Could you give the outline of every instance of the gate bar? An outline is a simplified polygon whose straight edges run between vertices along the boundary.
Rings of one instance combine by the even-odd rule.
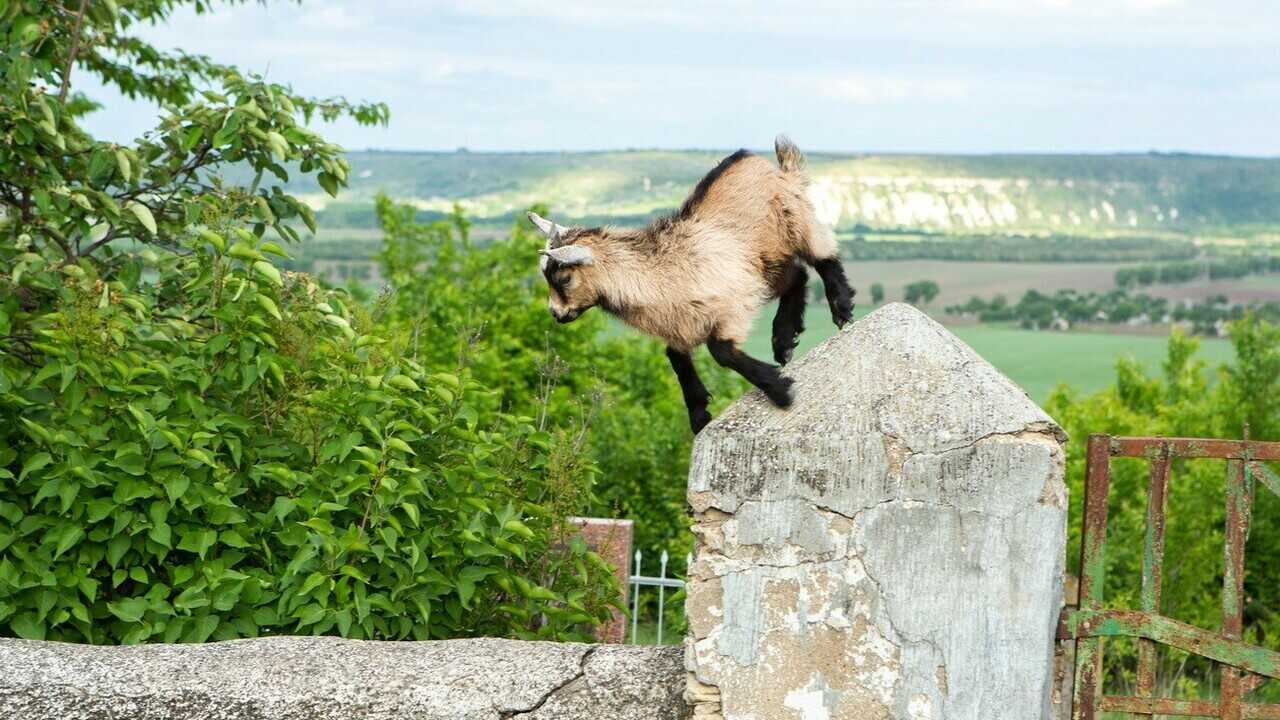
[[[1159,614],[1161,602],[1168,488],[1171,462],[1168,443],[1163,443],[1159,455],[1151,460],[1150,467],[1144,545],[1142,585],[1140,601],[1141,609],[1149,614]],[[1156,643],[1147,639],[1139,639],[1136,695],[1145,698],[1155,698]]]
[[[1079,602],[1080,611],[1098,611],[1102,609],[1105,574],[1105,546],[1108,508],[1111,438],[1105,434],[1089,435],[1087,451],[1084,526],[1081,547]],[[1079,669],[1073,703],[1075,720],[1095,720],[1095,710],[1101,691],[1102,638],[1090,636],[1077,642],[1077,665]]]
[[[1251,492],[1249,487],[1248,468],[1249,453],[1246,427],[1245,458],[1227,460],[1226,518],[1222,610],[1222,634],[1229,639],[1239,640],[1242,634],[1243,590],[1245,547],[1251,516]],[[1221,700],[1223,720],[1241,720],[1242,687],[1240,673],[1235,667],[1223,665],[1221,669]]]

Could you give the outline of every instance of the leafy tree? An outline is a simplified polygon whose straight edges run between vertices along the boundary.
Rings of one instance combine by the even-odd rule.
[[[473,378],[430,369],[409,354],[415,347],[455,347],[447,326],[417,327],[410,343],[403,327],[276,265],[287,252],[264,234],[295,239],[293,223],[314,224],[309,208],[263,180],[310,173],[332,195],[345,183],[347,167],[339,151],[302,123],[346,113],[365,123],[385,121],[386,107],[306,98],[200,57],[161,53],[127,32],[140,23],[160,21],[181,4],[209,10],[206,0],[66,4],[30,1],[0,3],[0,29],[10,41],[0,56],[0,208],[0,635],[97,642],[194,641],[277,633],[328,633],[371,638],[433,638],[475,634],[580,639],[619,594],[606,566],[564,527],[564,518],[589,508],[596,468],[573,443],[545,431],[536,414],[512,414]],[[130,146],[98,142],[76,124],[93,103],[70,88],[76,68],[166,108],[158,127]],[[251,168],[253,181],[241,188],[216,174],[228,162]]]
[[[883,284],[876,282],[871,285],[870,290],[872,302],[873,305],[880,305],[884,300],[885,296],[885,292]]]
[[[348,168],[340,150],[305,125],[316,117],[329,121],[345,114],[364,124],[386,122],[388,109],[382,104],[353,105],[341,99],[316,100],[200,56],[159,50],[129,31],[141,25],[160,22],[184,4],[202,11],[212,8],[210,0],[156,0],[123,4],[113,2],[73,3],[27,0],[5,3],[0,12],[0,31],[10,40],[0,58],[0,85],[6,102],[0,104],[0,204],[7,221],[3,232],[38,253],[51,248],[65,264],[91,255],[101,262],[112,262],[111,246],[127,240],[176,248],[186,226],[202,222],[212,200],[234,220],[249,223],[258,237],[269,228],[288,240],[298,237],[291,223],[300,222],[314,229],[314,215],[306,205],[263,180],[268,176],[284,182],[291,171],[311,175],[333,196],[346,183]],[[165,109],[157,127],[129,146],[96,140],[82,129],[77,120],[97,105],[72,87],[76,70],[89,72],[130,97],[153,101]],[[249,187],[226,186],[212,171],[231,162],[252,168],[255,178]]]

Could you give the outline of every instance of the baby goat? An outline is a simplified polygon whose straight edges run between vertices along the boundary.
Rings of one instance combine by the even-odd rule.
[[[696,372],[690,352],[705,342],[716,362],[738,372],[781,408],[792,404],[791,379],[780,375],[779,367],[748,356],[741,349],[759,309],[775,298],[780,298],[772,333],[773,358],[782,366],[789,361],[803,327],[808,274],[803,264],[811,265],[821,277],[834,322],[841,327],[851,319],[853,297],[829,229],[818,221],[804,191],[808,183],[800,150],[783,135],[774,142],[779,167],[743,149],[725,158],[697,184],[677,212],[657,219],[641,229],[563,227],[530,212],[529,218],[546,237],[540,268],[550,286],[549,310],[560,323],[568,323],[596,305],[628,324],[666,342],[669,360],[679,380],[694,433],[711,421],[706,407],[710,396]]]

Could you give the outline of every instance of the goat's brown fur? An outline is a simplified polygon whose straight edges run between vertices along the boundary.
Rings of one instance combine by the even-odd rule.
[[[559,238],[558,245],[578,244],[590,249],[594,260],[588,265],[562,266],[552,263],[545,271],[552,286],[551,308],[556,317],[572,319],[596,304],[640,330],[663,340],[672,348],[686,353],[713,337],[735,343],[743,343],[760,308],[786,291],[803,266],[836,257],[836,246],[829,228],[819,222],[805,192],[808,181],[801,169],[801,156],[795,146],[780,138],[777,151],[780,166],[744,151],[729,157],[698,185],[678,213],[660,218],[641,229],[573,228]]]

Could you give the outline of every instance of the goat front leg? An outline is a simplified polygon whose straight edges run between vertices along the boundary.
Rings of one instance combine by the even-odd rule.
[[[692,431],[696,434],[711,421],[707,407],[710,397],[697,372],[690,354],[668,347],[666,353],[680,384]]]
[[[772,344],[774,360],[780,365],[786,365],[792,358],[793,352],[798,343],[798,337],[804,330],[804,318],[806,302],[806,288],[808,273],[803,267],[795,266],[795,271],[790,284],[781,296],[772,327]]]
[[[791,379],[781,375],[778,367],[751,357],[743,352],[735,341],[712,336],[706,343],[714,359],[721,365],[737,372],[758,388],[762,390],[775,405],[785,408],[792,404]]]
[[[833,257],[814,261],[813,266],[823,281],[825,294],[831,311],[833,322],[839,327],[843,327],[852,318],[854,290],[850,287],[841,262],[837,257]]]

